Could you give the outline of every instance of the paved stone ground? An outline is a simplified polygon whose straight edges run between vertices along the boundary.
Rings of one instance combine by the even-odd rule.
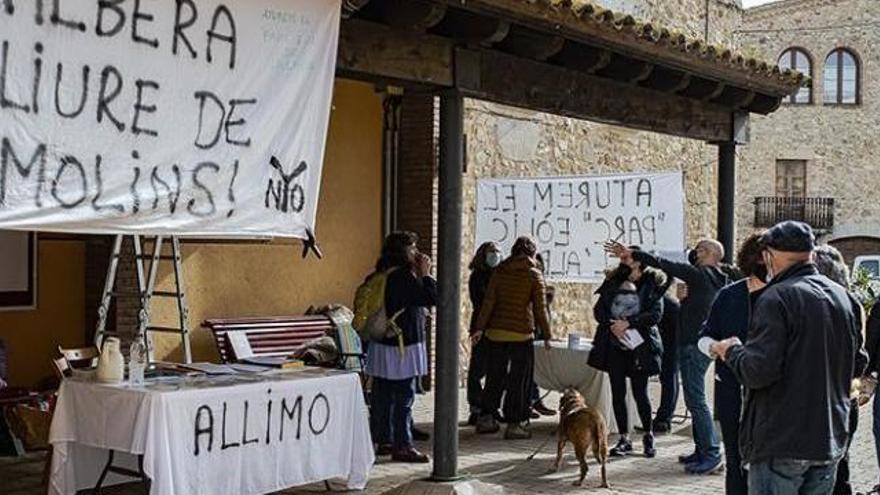
[[[462,473],[485,482],[504,486],[508,494],[580,493],[593,492],[615,494],[674,494],[678,495],[723,493],[723,475],[695,476],[685,474],[675,458],[692,450],[688,424],[678,425],[676,432],[657,438],[658,456],[652,460],[636,455],[611,462],[607,469],[612,490],[599,489],[599,471],[592,460],[585,486],[578,488],[571,486],[579,471],[570,445],[560,473],[549,473],[555,455],[553,437],[556,418],[546,418],[533,423],[533,439],[523,441],[504,441],[499,435],[477,436],[469,426],[460,429],[459,467]],[[17,459],[0,459],[0,493],[11,495],[46,493],[41,484],[42,455],[33,455]],[[861,422],[852,452],[855,489],[867,491],[879,476],[871,432],[871,407],[861,411]],[[430,465],[408,465],[390,462],[385,458],[378,460],[365,494],[380,494],[410,480],[427,477],[430,473]],[[417,398],[416,421],[422,428],[429,429],[432,415],[433,396],[428,395]],[[286,495],[325,493],[322,483],[282,492]],[[134,494],[143,493],[138,487],[118,487],[104,491],[109,494]],[[551,439],[531,462],[526,458],[547,439]],[[556,405],[556,394],[551,394],[546,401],[550,405]],[[419,445],[426,453],[431,451],[430,441]],[[461,418],[465,418],[463,406]]]

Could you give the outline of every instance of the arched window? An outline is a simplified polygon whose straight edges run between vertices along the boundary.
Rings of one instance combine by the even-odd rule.
[[[778,64],[782,70],[789,69],[800,72],[808,78],[798,92],[788,97],[784,102],[792,104],[809,104],[813,102],[812,93],[812,62],[807,52],[799,48],[789,48],[779,56]]]
[[[859,63],[855,54],[850,50],[843,48],[833,50],[826,58],[824,70],[824,103],[829,104],[859,104]]]

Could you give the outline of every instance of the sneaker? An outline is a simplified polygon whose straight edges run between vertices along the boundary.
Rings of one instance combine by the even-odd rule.
[[[682,464],[692,464],[701,461],[700,453],[694,452],[692,454],[679,456],[677,461]]]
[[[392,448],[391,444],[380,444],[376,446],[375,455],[378,456],[387,456],[392,454]]]
[[[633,451],[633,447],[631,441],[627,438],[623,438],[621,437],[618,441],[616,445],[609,451],[609,455],[615,457],[621,457],[625,456]]]
[[[476,424],[476,433],[481,434],[492,434],[497,433],[500,429],[499,425],[492,415],[481,415],[478,420]]]
[[[412,447],[401,449],[399,449],[392,452],[391,457],[392,461],[411,463],[426,463],[430,462],[429,456],[420,452]]]
[[[508,423],[507,427],[504,434],[504,439],[509,440],[530,439],[532,436],[531,432],[526,428],[524,423]]]
[[[705,458],[698,462],[687,464],[685,468],[685,471],[690,474],[703,475],[711,474],[723,470],[724,465],[720,457],[716,458]]]
[[[411,432],[413,440],[418,441],[428,441],[430,438],[430,434],[413,426]]]
[[[643,436],[643,449],[645,457],[652,458],[656,456],[656,452],[653,434],[649,433]]]
[[[668,421],[660,420],[654,420],[652,429],[654,433],[669,433],[671,430],[671,425]]]
[[[556,412],[549,408],[540,401],[538,401],[533,407],[534,411],[538,412],[540,415],[547,416],[555,416]]]

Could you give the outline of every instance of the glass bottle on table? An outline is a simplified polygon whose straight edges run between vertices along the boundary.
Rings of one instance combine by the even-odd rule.
[[[143,336],[136,336],[133,340],[130,346],[129,361],[129,384],[132,386],[142,386],[144,383],[144,376],[147,363],[147,351],[145,342]]]

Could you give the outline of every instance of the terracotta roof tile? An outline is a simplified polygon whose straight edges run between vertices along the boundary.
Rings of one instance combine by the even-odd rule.
[[[793,91],[801,85],[805,76],[798,72],[787,69],[783,71],[776,65],[754,58],[747,58],[721,45],[706,45],[702,40],[690,38],[679,32],[656,26],[651,23],[641,22],[630,15],[621,14],[586,1],[558,0],[520,0],[532,4],[542,4],[548,8],[560,11],[568,11],[582,22],[604,29],[612,30],[639,43],[648,43],[667,47],[671,49],[689,53],[702,60],[735,70],[744,70],[758,77],[764,77],[790,87]]]

